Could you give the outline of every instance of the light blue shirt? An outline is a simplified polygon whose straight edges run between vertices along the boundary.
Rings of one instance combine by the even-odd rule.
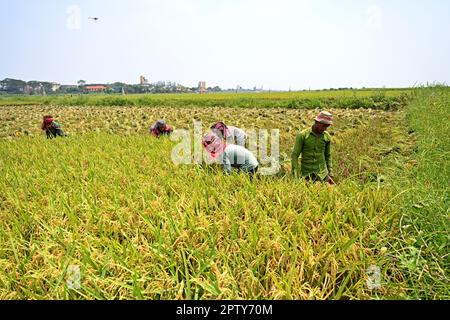
[[[220,158],[220,162],[223,166],[224,170],[228,173],[231,173],[233,167],[234,168],[244,171],[248,172],[253,170],[257,168],[259,164],[255,156],[248,150],[244,147],[232,144],[228,144],[225,149]]]

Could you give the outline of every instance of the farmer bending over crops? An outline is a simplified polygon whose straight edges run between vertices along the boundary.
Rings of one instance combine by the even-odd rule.
[[[61,126],[58,122],[54,121],[53,117],[51,115],[47,115],[43,117],[43,121],[41,127],[41,129],[45,131],[48,139],[56,138],[58,136],[64,137],[65,135],[62,129],[61,130]]]
[[[324,111],[316,116],[314,125],[310,128],[302,131],[297,135],[295,145],[292,154],[292,169],[295,177],[298,177],[299,174],[308,181],[324,181],[333,185],[335,184],[332,177],[331,141],[331,136],[326,130],[332,125],[333,121],[331,113]],[[301,168],[299,171],[299,166],[298,159],[301,154]]]
[[[244,172],[250,174],[252,177],[258,170],[258,166],[259,164],[255,156],[247,149],[241,146],[232,144],[228,144],[212,131],[203,138],[203,146],[213,160],[217,160],[222,165],[224,170],[227,174],[231,173],[233,168],[237,169],[240,172]]]
[[[152,126],[151,126],[149,130],[152,135],[156,137],[159,137],[163,135],[169,135],[173,132],[173,128],[171,126],[167,125],[165,121],[163,120],[159,120]]]
[[[246,143],[247,135],[243,130],[233,126],[227,126],[222,122],[218,122],[211,127],[211,128],[219,137],[223,137],[223,139],[225,139],[228,144],[235,144],[244,147],[246,146]]]

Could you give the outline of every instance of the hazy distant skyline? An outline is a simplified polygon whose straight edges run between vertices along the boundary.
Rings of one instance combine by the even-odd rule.
[[[118,0],[108,1],[0,0],[0,26],[2,33],[2,49],[0,53],[0,79],[13,78],[25,80],[55,81],[64,84],[75,84],[80,78],[90,83],[110,83],[115,82],[138,83],[140,74],[145,76],[151,81],[174,81],[187,86],[197,86],[199,81],[206,81],[207,85],[234,88],[239,85],[245,88],[261,87],[276,90],[320,89],[334,87],[408,87],[415,83],[438,82],[449,83],[450,73],[450,18],[450,1],[442,0],[421,1],[391,0],[370,1],[334,0],[229,0],[225,1],[201,0]],[[99,17],[99,21],[90,20],[89,17]]]

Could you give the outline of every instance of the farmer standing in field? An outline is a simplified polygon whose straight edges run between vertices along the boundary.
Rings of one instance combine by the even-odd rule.
[[[233,126],[228,126],[223,122],[218,122],[211,126],[211,130],[217,134],[218,136],[223,138],[229,144],[233,144],[241,146],[245,148],[246,144],[247,135],[243,130]]]
[[[216,160],[222,165],[224,170],[227,174],[231,173],[233,168],[238,170],[240,172],[248,173],[251,177],[257,173],[259,164],[255,156],[248,150],[244,147],[237,145],[229,144],[220,137],[214,132],[210,132],[203,138],[203,146],[210,156],[211,159]]]
[[[167,125],[165,121],[163,120],[159,120],[152,126],[151,126],[149,130],[152,135],[156,137],[159,137],[163,135],[169,135],[173,132],[173,128],[171,126]]]
[[[308,181],[323,181],[333,185],[335,184],[332,177],[331,141],[331,135],[326,130],[333,124],[333,118],[331,113],[323,111],[320,114],[316,116],[314,125],[310,128],[302,131],[297,135],[295,145],[292,154],[292,168],[294,176],[297,177],[300,175]],[[300,169],[298,159],[301,154],[301,167]]]
[[[43,117],[43,121],[41,127],[42,130],[46,132],[47,138],[48,139],[56,138],[58,136],[64,137],[66,135],[65,134],[61,128],[61,126],[58,122],[54,121],[54,119],[51,115],[47,115]]]

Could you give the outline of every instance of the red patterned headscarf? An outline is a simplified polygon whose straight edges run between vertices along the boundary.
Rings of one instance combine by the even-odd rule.
[[[47,130],[51,125],[54,120],[53,117],[48,115],[43,117],[43,121],[41,127],[42,130]]]
[[[220,156],[222,155],[226,148],[226,142],[221,139],[217,134],[213,132],[208,132],[210,133],[206,134],[203,140],[203,146],[210,156],[211,159],[216,159]]]

